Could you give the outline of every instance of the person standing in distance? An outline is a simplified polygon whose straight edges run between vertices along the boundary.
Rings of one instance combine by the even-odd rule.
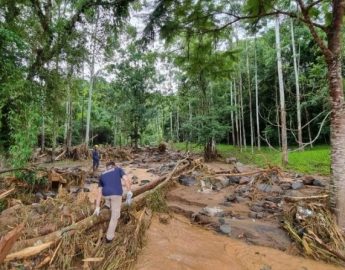
[[[100,212],[100,204],[102,196],[103,196],[105,200],[105,204],[111,211],[111,216],[108,228],[106,234],[106,242],[108,243],[112,241],[115,236],[115,232],[120,215],[121,209],[122,198],[123,190],[122,185],[122,181],[124,181],[127,190],[126,201],[127,204],[130,205],[133,194],[131,190],[131,182],[129,178],[121,167],[117,167],[113,161],[109,161],[106,165],[106,171],[101,174],[99,181],[99,188],[96,201],[96,208],[93,214],[98,216]]]
[[[100,155],[98,149],[98,145],[95,145],[93,150],[92,152],[93,168],[93,173],[98,169],[99,165]]]

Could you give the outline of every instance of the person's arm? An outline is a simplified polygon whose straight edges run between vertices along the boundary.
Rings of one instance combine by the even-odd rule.
[[[127,191],[127,192],[131,191],[131,182],[129,176],[125,174],[126,175],[122,175],[124,176],[122,177],[125,183],[125,184]]]

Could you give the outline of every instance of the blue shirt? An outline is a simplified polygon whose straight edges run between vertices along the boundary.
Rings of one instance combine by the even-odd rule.
[[[122,195],[123,192],[121,180],[125,173],[123,169],[119,167],[118,167],[105,171],[101,176],[99,182],[99,186],[102,187],[102,194],[103,196]]]
[[[99,159],[99,152],[97,150],[93,150],[92,153],[92,159],[96,161],[100,160]]]

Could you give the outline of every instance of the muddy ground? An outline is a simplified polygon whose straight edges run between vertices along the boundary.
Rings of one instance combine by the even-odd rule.
[[[277,170],[272,174],[264,174],[259,177],[250,173],[259,170],[253,166],[244,165],[232,158],[226,160],[208,163],[199,170],[193,170],[174,179],[175,183],[166,194],[166,200],[168,216],[163,223],[159,221],[159,213],[155,214],[150,227],[146,233],[147,244],[142,251],[134,269],[247,269],[251,270],[296,269],[304,270],[319,269],[341,269],[341,268],[303,258],[287,233],[282,227],[284,207],[288,207],[283,197],[298,197],[325,194],[328,184],[328,179],[320,176],[305,176],[294,173]],[[155,180],[160,176],[170,172],[175,166],[178,160],[184,158],[181,153],[170,152],[165,154],[146,152],[142,152],[134,155],[132,160],[116,162],[123,167],[132,180],[134,190]],[[72,168],[86,172],[87,176],[82,187],[70,185],[66,188],[71,193],[87,192],[90,204],[94,202],[99,174],[105,169],[104,160],[96,174],[92,176],[91,161],[80,161],[74,162],[66,161],[43,165],[47,168],[65,169]],[[44,199],[46,191],[36,191],[34,200],[38,201]],[[0,220],[8,219],[14,213],[6,210],[0,214]],[[243,174],[246,176],[233,176],[223,175],[229,173],[235,173]],[[50,196],[54,196],[54,191],[50,192]],[[2,233],[8,229],[1,228]]]

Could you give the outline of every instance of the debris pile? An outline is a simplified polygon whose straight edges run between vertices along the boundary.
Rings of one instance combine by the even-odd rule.
[[[317,260],[321,260],[345,266],[345,241],[344,236],[336,224],[334,217],[326,206],[325,198],[316,202],[307,202],[301,201],[295,204],[284,212],[285,221],[284,224],[284,228],[288,231],[290,235],[296,242],[303,253],[304,254]]]

